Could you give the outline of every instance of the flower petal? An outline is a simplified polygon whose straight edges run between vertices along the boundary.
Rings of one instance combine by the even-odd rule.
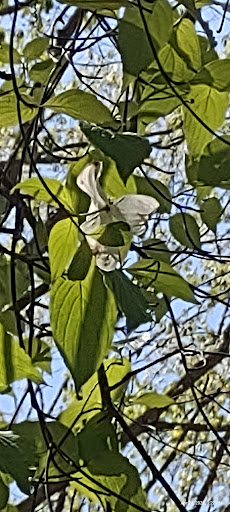
[[[91,163],[86,166],[79,175],[76,180],[78,187],[88,195],[89,195],[96,207],[95,209],[97,210],[106,206],[107,202],[107,198],[99,182],[99,180],[101,173],[102,163],[99,168],[97,164]]]
[[[148,219],[157,209],[159,205],[158,201],[151,197],[147,195],[129,194],[122,197],[116,201],[114,203],[111,207],[111,211],[113,215],[119,220],[127,222],[130,226],[133,233],[139,236],[143,235],[146,230],[146,224]]]
[[[89,245],[89,246],[96,258],[96,264],[100,269],[105,271],[108,272],[116,269],[117,264],[120,260],[119,248],[104,246],[97,241],[93,237],[87,236],[87,241]]]

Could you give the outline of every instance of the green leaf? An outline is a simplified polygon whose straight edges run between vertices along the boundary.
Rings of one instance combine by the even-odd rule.
[[[42,84],[46,84],[50,74],[54,66],[54,63],[51,58],[46,60],[42,61],[35,64],[30,68],[29,73],[30,79],[35,82],[38,82]]]
[[[186,18],[182,18],[176,27],[175,32],[175,40],[176,42],[175,49],[186,63],[188,67],[196,71],[200,68],[202,64],[201,59],[201,53],[199,41],[194,25],[192,21]]]
[[[198,36],[201,52],[202,65],[206,65],[209,62],[213,61],[217,59],[218,60],[219,58],[217,53],[214,48],[210,46],[209,40],[206,37],[199,35]]]
[[[179,55],[175,49],[173,48],[171,44],[166,44],[160,51],[158,56],[162,67],[167,74],[168,74],[170,78],[176,82],[182,82],[181,86],[183,91],[183,86],[192,79],[194,75],[194,71],[189,68],[186,62],[186,58]],[[171,88],[168,88],[170,92],[175,95]],[[161,77],[164,81],[165,83],[165,77]]]
[[[170,88],[166,87],[162,90],[154,89],[152,85],[145,87],[142,94],[140,107],[138,113],[138,128],[142,134],[144,133],[147,125],[153,122],[163,115],[163,117],[174,111],[181,103],[180,99],[174,94]]]
[[[98,380],[98,375],[96,371],[89,380],[82,386],[81,392],[82,400],[73,399],[75,400],[60,414],[59,419],[62,423],[69,427],[79,415],[79,417],[74,427],[78,430],[87,421],[88,421],[97,413],[98,409],[101,410],[102,403],[101,402],[101,395]],[[127,374],[131,369],[131,365],[129,359],[124,357],[120,358],[113,357],[105,361],[104,365],[109,386],[112,386],[119,383]],[[111,398],[113,402],[119,402],[123,397],[128,384],[128,379],[126,382],[119,386],[111,392]],[[85,414],[80,414],[82,410]]]
[[[147,68],[150,63],[154,60],[154,55],[145,30],[143,21],[138,6],[131,9],[126,9],[124,17],[119,21],[119,37],[118,41],[122,59],[124,71],[129,74],[137,76],[141,71]],[[157,52],[169,39],[173,24],[173,12],[171,7],[167,0],[157,0],[153,3],[147,2],[142,2],[143,11],[152,43]]]
[[[76,251],[78,244],[78,228],[72,218],[66,218],[56,223],[51,230],[48,243],[49,256],[50,260],[51,272],[51,277],[53,281],[62,275],[64,271],[70,263]]]
[[[0,258],[0,310],[4,306],[12,304],[11,283],[11,268],[10,261],[6,259],[6,257],[2,255]],[[17,261],[15,271],[16,283],[16,287],[17,297],[19,298],[28,287],[30,282],[28,278],[29,276],[27,266],[26,264],[20,261]]]
[[[102,276],[96,267],[93,260],[86,278],[82,281],[72,281],[61,278],[57,279],[51,290],[51,302],[50,306],[51,320],[53,335],[59,349],[63,356],[67,366],[73,377],[77,391],[84,384],[99,367],[104,358],[107,354],[111,344],[117,315],[117,311],[114,298],[112,292],[104,285]]]
[[[170,263],[170,252],[167,247],[165,243],[165,242],[158,238],[149,238],[151,239],[144,240],[142,250],[148,257],[158,261],[162,261],[166,263]]]
[[[191,91],[187,98],[189,105],[194,113],[199,117],[200,121],[196,119],[192,113],[185,106],[183,107],[184,113],[184,129],[190,155],[195,158],[199,158],[203,151],[207,143],[211,140],[213,136],[202,123],[204,123],[215,132],[223,123],[225,117],[225,113],[229,104],[227,92],[220,92],[213,88],[205,84],[201,84],[199,85],[191,86]]]
[[[25,446],[23,439],[16,433],[11,431],[1,431],[0,436],[0,470],[4,473],[8,473],[16,481],[22,492],[26,494],[30,494],[30,484],[28,480],[29,472],[29,467],[31,462],[32,456],[31,452],[27,449],[28,445]]]
[[[160,213],[169,213],[171,208],[171,203],[172,199],[171,194],[168,188],[162,183],[158,180],[151,178],[147,178],[134,176],[135,181],[138,193],[151,196],[158,201],[160,205],[157,211]]]
[[[112,116],[110,110],[92,94],[78,89],[71,89],[50,98],[43,106],[55,111],[56,112],[68,115],[74,118],[101,125],[116,127],[117,123]]]
[[[119,453],[108,450],[99,454],[97,458],[92,458],[84,472],[83,476],[81,472],[75,474],[76,481],[72,482],[72,486],[82,494],[88,496],[90,500],[98,502],[106,507],[106,502],[110,502],[112,510],[116,510],[120,512],[134,512],[136,509],[135,505],[138,505],[147,510],[145,493],[141,487],[140,479],[136,468],[129,463],[128,459]],[[106,490],[106,497],[101,493]],[[101,497],[99,502],[98,494]],[[123,497],[126,501],[121,501]],[[112,493],[116,493],[115,497]],[[107,491],[113,491],[111,493]]]
[[[52,421],[46,422],[45,429],[47,437],[52,443],[52,457],[50,457],[50,448],[47,446],[46,439],[44,439],[44,430],[42,431],[41,426],[39,422],[24,421],[24,422],[13,425],[14,432],[19,435],[19,438],[23,449],[29,459],[27,466],[27,475],[30,475],[29,467],[37,468],[35,476],[39,477],[45,470],[48,479],[53,476],[62,475],[67,472],[70,473],[73,469],[67,459],[68,457],[77,464],[79,463],[78,441],[69,428],[67,429],[64,425],[57,421]],[[60,448],[66,456],[63,457],[59,452],[55,450],[55,446],[60,446]]]
[[[0,63],[3,64],[8,64],[10,61],[10,46],[8,43],[2,42],[0,44]],[[21,56],[19,52],[15,49],[13,49],[13,58],[14,64],[20,64],[21,62]]]
[[[110,419],[106,416],[104,412],[99,413],[94,415],[85,426],[77,437],[78,441],[80,458],[84,461],[84,465],[88,465],[92,459],[95,459],[103,453],[108,453],[108,455],[113,451],[117,451],[118,447],[117,439],[116,434],[114,427],[111,423]]]
[[[166,407],[175,403],[175,401],[167,395],[163,394],[159,394],[155,392],[149,392],[138,396],[134,398],[134,404],[142,404],[146,406],[148,408],[162,408]]]
[[[68,274],[68,279],[73,280],[71,281],[80,280],[84,280],[89,270],[92,258],[92,253],[87,242],[84,239],[82,243],[80,246],[77,250],[75,254],[69,267]]]
[[[216,226],[219,221],[220,221],[220,217],[222,210],[222,208],[220,202],[217,198],[213,197],[212,197],[203,202],[201,206],[202,211],[201,214],[202,221],[207,225],[207,227],[215,233],[216,231]]]
[[[102,175],[100,179],[100,183],[102,184],[103,189],[108,197],[115,199],[117,199],[124,195],[129,194],[133,194],[137,193],[136,185],[134,180],[134,176],[131,175],[128,179],[125,185],[117,169],[115,162],[109,158],[105,159]]]
[[[9,489],[7,485],[6,486],[3,480],[0,475],[0,509],[2,509],[5,507],[6,507],[9,497]],[[0,447],[1,445],[1,436],[0,438]],[[1,451],[1,446],[0,449]]]
[[[18,125],[19,124],[16,95],[12,92],[8,93],[0,94],[0,110],[1,114],[0,119],[0,128]],[[21,116],[22,123],[32,120],[38,112],[38,108],[37,107],[25,105],[24,103],[20,102],[19,104]],[[31,99],[24,94],[22,96],[24,100],[31,104]]]
[[[120,221],[116,222],[112,222],[107,225],[101,225],[97,230],[92,233],[92,237],[99,241],[102,245],[107,246],[118,247],[122,246],[126,244],[130,234],[130,226],[125,222]]]
[[[23,53],[27,61],[28,60],[34,60],[42,55],[47,48],[49,44],[49,38],[47,37],[37,37],[26,44],[24,48]]]
[[[143,160],[149,156],[151,149],[151,147],[148,140],[133,134],[127,133],[117,134],[107,130],[83,123],[80,127],[90,141],[92,143],[115,161],[117,166],[117,169],[122,179],[125,183],[136,167],[142,164]]]
[[[229,180],[230,176],[230,147],[222,141],[216,138],[207,145],[201,158],[198,164],[192,161],[190,168],[188,166],[188,172],[194,172],[194,168],[196,174],[194,174],[195,179],[205,183],[206,185],[219,186],[224,186],[225,181]],[[226,141],[230,144],[230,136],[225,136]]]
[[[42,201],[48,204],[56,207],[58,203],[53,196],[65,206],[70,210],[72,205],[71,199],[69,193],[65,187],[58,180],[51,178],[43,178],[45,186],[38,177],[33,177],[18,183],[11,191],[12,194],[16,189],[20,189],[23,193],[28,195],[39,201]]]
[[[153,288],[157,292],[161,292],[170,297],[174,296],[186,301],[194,303],[197,303],[189,283],[182,278],[169,264],[162,262],[158,262],[151,259],[143,259],[127,268],[125,269],[144,284],[143,285],[149,288]]]
[[[201,69],[195,76],[192,82],[194,85],[201,83],[211,86],[221,92],[226,92],[226,91],[230,92],[230,76],[229,78],[230,70],[230,59],[219,59],[221,60],[216,60],[209,62],[204,66]]]
[[[195,248],[198,249],[200,248],[200,237],[199,228],[195,219],[190,214],[186,213],[178,213],[170,217],[169,224],[170,230],[175,239],[179,242],[186,247],[193,249]]]
[[[127,320],[127,328],[128,332],[129,332],[135,329],[140,325],[147,322],[151,321],[151,315],[149,309],[149,304],[147,300],[143,294],[140,288],[132,283],[121,270],[115,270],[115,271],[107,273],[105,275],[106,282],[113,292],[119,309],[123,312]]]
[[[5,392],[9,389],[9,385],[18,380],[25,378],[29,379],[38,384],[42,384],[43,380],[39,371],[33,364],[30,357],[19,345],[19,341],[8,334],[6,334],[4,328],[0,323],[0,364],[1,368],[0,383],[0,392]]]

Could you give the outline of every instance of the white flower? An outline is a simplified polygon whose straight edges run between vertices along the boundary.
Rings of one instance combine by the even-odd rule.
[[[91,236],[99,226],[108,224],[115,221],[122,221],[128,223],[133,234],[141,236],[145,233],[148,219],[157,209],[159,205],[158,201],[148,195],[132,194],[125,195],[114,201],[108,198],[101,186],[99,181],[102,169],[102,165],[92,163],[87,165],[79,175],[77,179],[77,184],[91,199],[90,207],[87,214],[86,221],[81,224],[81,229],[87,236],[87,240],[92,251],[96,257],[97,266],[103,270],[108,271],[114,270],[120,258],[120,252],[119,247],[104,246]]]

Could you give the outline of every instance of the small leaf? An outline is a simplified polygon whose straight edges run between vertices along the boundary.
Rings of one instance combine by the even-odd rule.
[[[51,230],[48,243],[49,257],[50,258],[51,274],[52,280],[54,280],[61,276],[69,264],[75,253],[78,243],[78,228],[72,218],[66,218],[56,223]]]
[[[47,37],[37,37],[26,44],[24,48],[23,53],[27,61],[28,60],[34,60],[42,55],[47,48],[49,44],[49,38]]]
[[[227,92],[220,92],[213,88],[205,84],[201,84],[192,86],[191,87],[191,91],[186,99],[189,103],[189,105],[194,113],[198,116],[200,120],[196,119],[192,113],[185,106],[183,107],[184,113],[184,129],[190,155],[198,159],[202,153],[207,143],[211,140],[213,136],[201,122],[205,123],[210,128],[214,131],[218,129],[223,123],[225,118],[225,114],[229,104]]]
[[[19,125],[17,105],[17,100],[16,95],[12,92],[0,95],[0,110],[1,114],[0,119],[0,128]],[[21,102],[19,104],[21,116],[22,123],[32,120],[34,118],[38,111],[37,107],[27,105]],[[31,104],[31,99],[24,94],[22,96],[24,100]]]
[[[3,64],[8,64],[10,61],[10,46],[8,43],[2,42],[0,44],[0,62]],[[19,52],[15,49],[13,49],[13,58],[14,64],[20,64],[21,62],[21,56]]]
[[[140,325],[147,322],[151,321],[151,315],[149,309],[149,304],[147,300],[139,287],[135,285],[127,278],[123,272],[119,270],[115,270],[115,271],[107,273],[105,276],[106,282],[113,292],[118,306],[126,317],[127,321],[127,328],[129,332],[135,329]]]
[[[59,203],[54,199],[56,198],[65,206],[71,210],[71,200],[69,194],[67,190],[58,180],[51,178],[43,178],[45,186],[39,178],[33,177],[18,183],[11,191],[12,194],[16,189],[20,189],[23,193],[27,194],[37,200],[42,201],[53,206],[57,206]]]
[[[51,302],[50,306],[51,320],[53,335],[59,349],[63,356],[67,366],[73,377],[77,391],[84,384],[99,367],[102,361],[107,354],[111,344],[117,315],[117,311],[114,298],[112,293],[103,283],[103,277],[95,266],[93,260],[86,278],[82,281],[72,281],[61,278],[56,280],[51,290]]]
[[[220,217],[222,210],[222,208],[220,202],[217,198],[213,197],[212,197],[203,202],[201,206],[202,211],[201,214],[202,221],[207,225],[207,227],[215,233],[216,231],[216,226],[219,221],[220,221]]]
[[[19,345],[19,341],[8,334],[5,333],[4,327],[0,324],[0,364],[1,368],[0,383],[0,392],[4,392],[9,389],[9,385],[18,380],[25,378],[29,379],[38,384],[42,383],[43,380],[39,371],[33,364],[29,356]]]
[[[54,63],[51,58],[46,60],[42,61],[35,64],[30,68],[29,73],[30,79],[35,82],[38,82],[42,84],[46,84],[50,74],[54,66]]]
[[[175,296],[189,302],[197,303],[189,283],[182,278],[171,266],[166,263],[157,261],[150,259],[143,259],[127,268],[125,269],[140,281],[142,282],[144,286],[151,289],[152,287],[157,292],[161,292],[169,297]]]
[[[195,219],[190,214],[186,213],[178,213],[169,218],[171,219],[169,221],[170,230],[175,239],[179,242],[186,247],[193,249],[200,249],[200,237],[199,228]]]
[[[55,111],[56,112],[68,115],[74,118],[101,125],[116,127],[117,123],[112,116],[110,110],[91,93],[86,92],[79,89],[71,89],[50,98],[43,106]]]
[[[102,187],[108,197],[115,199],[117,199],[124,195],[129,194],[135,194],[137,190],[136,189],[136,185],[134,180],[134,176],[130,176],[125,185],[117,169],[115,162],[111,158],[106,158],[103,169],[102,175],[100,179],[100,183],[102,184]]]
[[[154,198],[158,201],[160,205],[157,211],[160,213],[169,213],[171,208],[171,203],[172,199],[171,194],[168,188],[162,183],[158,180],[151,178],[147,178],[134,176],[135,181],[138,193],[141,194],[148,195]]]
[[[132,173],[134,169],[142,163],[144,159],[148,157],[151,151],[151,147],[148,140],[133,134],[127,133],[117,134],[107,130],[89,125],[85,123],[82,123],[81,128],[82,130],[90,141],[92,143],[115,161],[117,166],[117,169],[124,183],[126,183],[127,179]]]
[[[138,396],[134,398],[134,404],[142,404],[146,406],[148,408],[162,408],[166,407],[175,403],[175,401],[167,395],[163,394],[159,394],[155,392],[149,392]]]

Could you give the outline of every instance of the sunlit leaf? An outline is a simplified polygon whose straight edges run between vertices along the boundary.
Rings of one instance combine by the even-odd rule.
[[[101,395],[98,380],[98,375],[96,371],[92,376],[82,387],[81,392],[82,400],[75,400],[59,415],[59,420],[67,426],[71,426],[75,419],[78,418],[75,425],[77,429],[84,423],[97,413],[98,409],[101,410]],[[129,359],[124,357],[120,358],[113,357],[105,361],[104,365],[109,385],[112,386],[120,383],[131,369],[131,365]],[[111,393],[111,399],[116,403],[122,398],[128,384],[128,380],[122,384],[117,386]],[[84,411],[84,415],[79,415],[82,410]]]
[[[0,94],[0,110],[1,114],[0,119],[0,128],[11,126],[14,126],[19,124],[16,95],[12,92],[8,93]],[[23,99],[29,104],[27,105],[21,102],[19,103],[20,109],[21,119],[22,123],[32,120],[38,112],[38,108],[31,105],[31,99],[24,94],[23,95]]]
[[[42,61],[35,64],[30,68],[29,73],[30,78],[35,82],[38,82],[42,84],[46,84],[47,81],[52,70],[54,66],[54,63],[51,58],[46,60]]]
[[[49,254],[51,269],[51,276],[53,280],[54,280],[61,276],[68,265],[71,261],[76,251],[78,243],[78,228],[74,220],[75,219],[67,218],[56,223],[51,230],[48,244]]]
[[[40,57],[44,52],[47,48],[49,44],[49,38],[47,37],[38,37],[28,42],[24,48],[23,53],[26,59],[29,60],[33,60]]]
[[[220,92],[213,88],[205,84],[191,86],[191,91],[187,98],[187,100],[191,109],[199,118],[199,120],[195,118],[191,111],[188,110],[185,106],[183,107],[184,113],[184,129],[190,155],[196,158],[200,157],[207,143],[212,139],[213,135],[202,123],[205,123],[211,130],[215,131],[223,124],[229,101],[228,100],[228,92]]]
[[[86,92],[79,89],[70,89],[66,91],[50,98],[43,106],[55,111],[56,112],[65,114],[71,116],[71,117],[100,125],[116,127],[117,123],[112,116],[109,109],[91,93]]]
[[[0,61],[2,64],[6,64],[10,62],[10,45],[4,42],[1,42],[0,45]],[[21,56],[19,52],[14,48],[13,51],[13,58],[14,64],[20,64],[21,60]]]
[[[143,259],[136,263],[125,269],[129,272],[147,287],[152,288],[157,292],[161,292],[170,297],[174,296],[186,301],[195,303],[197,302],[194,296],[191,288],[188,282],[183,279],[168,263],[160,262],[150,259]]]
[[[58,206],[58,201],[71,210],[71,199],[69,193],[65,187],[58,180],[51,178],[43,178],[44,184],[42,183],[40,179],[36,177],[33,177],[18,183],[12,190],[11,193],[13,193],[16,189],[20,189],[23,193],[28,195],[39,201],[42,201],[53,206]]]
[[[141,164],[145,158],[149,156],[151,149],[151,147],[148,140],[131,133],[114,133],[108,130],[88,125],[83,122],[81,126],[82,130],[90,141],[92,143],[115,161],[117,166],[118,171],[125,184],[135,168]]]
[[[170,230],[175,239],[179,241],[183,245],[192,249],[196,248],[200,248],[200,237],[199,228],[195,219],[190,214],[186,213],[178,213],[169,218],[171,219],[169,221]]]
[[[73,488],[77,489],[80,493],[86,495],[94,502],[101,503],[105,506],[107,501],[111,504],[112,510],[118,510],[124,512],[134,512],[136,509],[135,505],[141,506],[144,510],[148,510],[146,503],[146,497],[141,485],[139,476],[136,468],[129,463],[128,459],[119,453],[107,450],[99,454],[97,458],[92,458],[87,465],[83,475],[80,473],[75,474],[76,479],[72,484]],[[112,491],[104,496],[101,493],[102,490]],[[98,493],[100,496],[100,501],[98,498]]]
[[[12,337],[8,334],[5,333],[4,327],[0,324],[0,364],[1,368],[0,383],[0,392],[5,392],[13,382],[21,379],[25,378],[29,379],[38,384],[42,383],[43,380],[39,371],[33,364],[28,354],[20,347],[18,339]]]
[[[176,50],[186,63],[188,67],[194,70],[198,70],[202,65],[201,58],[201,53],[199,41],[194,25],[192,21],[186,18],[182,18],[176,27],[175,32],[175,48]]]
[[[112,292],[104,285],[102,276],[96,267],[93,261],[87,275],[83,281],[72,281],[61,278],[57,279],[52,288],[50,309],[51,317],[51,324],[54,338],[61,353],[73,377],[77,391],[84,384],[99,367],[102,361],[107,354],[111,344],[117,315],[117,311],[114,298]]]
[[[134,404],[142,404],[148,407],[149,408],[162,408],[172,404],[174,404],[174,400],[167,395],[161,394],[159,394],[155,392],[149,392],[138,396],[134,398]]]

